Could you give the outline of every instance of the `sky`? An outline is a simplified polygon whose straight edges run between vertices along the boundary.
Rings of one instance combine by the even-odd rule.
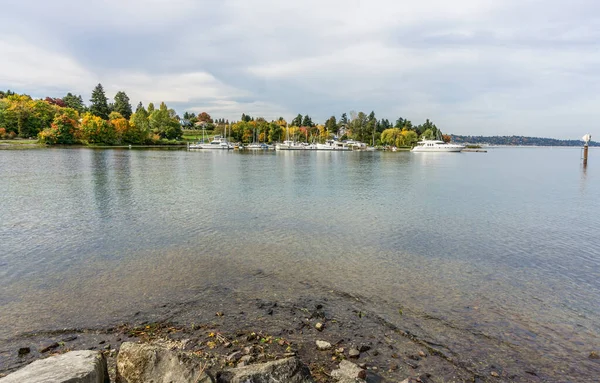
[[[310,115],[314,121],[322,123],[332,115],[363,111],[391,121],[403,116],[417,125],[429,118],[445,133],[472,135],[520,135],[577,139],[587,133],[600,138],[600,0],[421,0],[417,1],[363,0],[214,0],[1,0],[0,25],[0,87],[37,97],[62,97],[68,92],[81,94],[86,102],[96,84],[102,83],[110,100],[119,89],[128,93],[133,105],[164,102],[179,113],[207,111],[214,118],[239,119],[242,113],[274,119],[281,116],[289,120],[299,113]]]

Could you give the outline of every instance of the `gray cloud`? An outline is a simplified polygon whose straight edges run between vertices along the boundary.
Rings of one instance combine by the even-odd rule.
[[[0,88],[10,88],[37,96],[61,96],[69,91],[81,93],[86,99],[94,85],[101,81],[111,95],[123,88],[135,102],[164,101],[179,110],[207,111],[219,118],[238,119],[242,112],[273,118],[308,113],[317,121],[352,110],[375,111],[378,117],[393,119],[402,116],[418,123],[429,117],[445,131],[464,134],[519,134],[578,138],[581,134],[574,126],[585,130],[598,119],[597,95],[600,88],[600,5],[594,0],[561,1],[476,0],[401,2],[388,0],[283,2],[262,0],[197,1],[189,0],[113,0],[80,2],[65,0],[49,2],[28,0],[4,5],[0,20],[8,32],[0,35]]]

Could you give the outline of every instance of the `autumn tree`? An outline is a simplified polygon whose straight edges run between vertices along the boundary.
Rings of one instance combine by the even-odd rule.
[[[114,99],[114,103],[112,111],[119,113],[122,117],[128,120],[130,119],[132,112],[132,107],[130,103],[130,100],[126,93],[122,91],[116,93]]]
[[[203,122],[208,124],[209,123],[213,123],[213,120],[209,114],[205,112],[201,112],[203,113],[198,114],[197,118],[198,122]]]
[[[110,110],[108,105],[106,96],[102,85],[98,84],[93,91],[90,100],[91,104],[89,110],[92,115],[97,116],[105,120],[107,120],[109,116]]]
[[[89,112],[83,115],[80,127],[81,137],[82,141],[89,143],[100,143],[110,145],[117,143],[117,133],[115,127],[105,120]]]
[[[50,127],[41,131],[38,135],[40,142],[48,144],[73,144],[77,141],[79,113],[75,110],[70,108],[61,108],[58,114],[54,118]]]

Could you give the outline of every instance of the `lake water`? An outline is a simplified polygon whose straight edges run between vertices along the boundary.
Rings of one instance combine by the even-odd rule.
[[[592,381],[600,375],[600,363],[587,357],[600,347],[600,152],[592,147],[588,169],[581,168],[581,148],[491,148],[488,153],[290,152],[247,153],[214,151],[156,150],[80,149],[0,150],[0,339],[39,329],[102,325],[119,315],[173,300],[185,300],[192,290],[210,284],[234,283],[244,289],[244,276],[259,268],[283,280],[309,283],[365,297],[383,318],[401,325],[397,312],[399,306],[420,325],[413,332],[444,345],[449,352],[468,358],[518,358],[523,365],[543,370],[555,381]]]

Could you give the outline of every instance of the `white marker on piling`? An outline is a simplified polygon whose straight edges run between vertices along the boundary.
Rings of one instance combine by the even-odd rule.
[[[583,166],[585,167],[587,166],[588,156],[588,151],[589,143],[591,140],[591,135],[589,134],[587,134],[583,136],[582,139],[584,141],[583,154]]]

